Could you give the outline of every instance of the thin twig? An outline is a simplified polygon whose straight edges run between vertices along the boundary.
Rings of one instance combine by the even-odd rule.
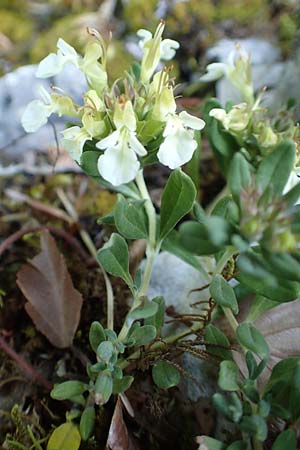
[[[35,369],[32,365],[25,360],[23,356],[19,354],[6,342],[4,338],[0,336],[0,348],[17,363],[20,369],[30,378],[32,382],[35,382],[42,386],[49,391],[52,389],[53,385],[49,382],[38,372]]]

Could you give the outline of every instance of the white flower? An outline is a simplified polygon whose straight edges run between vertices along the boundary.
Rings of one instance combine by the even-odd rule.
[[[226,76],[239,91],[242,96],[248,103],[253,104],[254,102],[254,93],[251,76],[251,67],[249,54],[242,49],[239,45],[236,45],[236,49],[230,52],[226,63],[212,63],[207,66],[207,73],[200,78],[200,81],[208,82],[215,81],[224,76]]]
[[[71,98],[69,97],[56,94],[49,94],[42,86],[39,91],[42,100],[34,100],[27,105],[22,115],[21,119],[21,123],[26,132],[34,132],[47,123],[49,117],[52,113],[56,113],[60,116],[64,114],[67,115],[77,117],[78,115],[74,104]]]
[[[57,46],[58,50],[56,54],[52,53],[42,60],[39,65],[36,76],[40,78],[48,78],[56,75],[61,72],[67,63],[71,63],[85,74],[90,85],[98,92],[102,91],[107,84],[107,74],[104,67],[98,61],[103,55],[103,49],[99,42],[92,42],[88,44],[85,52],[85,56],[83,57],[77,53],[75,49],[61,38],[58,39]]]
[[[80,159],[82,154],[84,145],[87,140],[91,140],[92,138],[91,134],[84,128],[80,128],[79,126],[73,126],[63,131],[62,133],[64,137],[61,141],[62,144],[66,149],[74,160],[80,163]]]
[[[209,116],[213,117],[222,123],[226,130],[230,130],[237,133],[242,131],[246,129],[252,116],[252,110],[248,107],[247,103],[242,103],[232,107],[232,109],[227,113],[224,109],[218,108],[214,108],[209,112]]]
[[[167,120],[167,124],[163,133],[164,141],[161,145],[157,154],[159,161],[170,168],[175,169],[185,164],[192,158],[193,154],[197,147],[197,143],[194,138],[194,134],[192,130],[200,130],[204,128],[205,122],[201,119],[191,115],[184,111],[179,114],[179,116],[171,114]]]
[[[141,65],[141,82],[148,82],[153,74],[158,65],[161,60],[171,60],[175,56],[176,52],[180,45],[177,41],[169,39],[162,40],[162,36],[165,26],[164,22],[160,22],[155,32],[154,36],[152,36],[152,33],[147,30],[143,29],[138,30],[137,34],[140,39],[139,45],[143,50],[144,53]]]
[[[101,176],[115,186],[128,183],[135,178],[140,168],[140,164],[136,155],[144,157],[147,153],[144,147],[136,137],[136,120],[131,102],[127,101],[125,105],[117,104],[114,115],[114,123],[117,129],[111,134],[97,143],[96,147],[102,150],[105,150],[104,154],[99,157],[98,162],[98,169]]]

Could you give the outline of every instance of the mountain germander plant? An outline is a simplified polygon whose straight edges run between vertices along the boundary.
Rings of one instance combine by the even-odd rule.
[[[41,99],[32,101],[23,112],[22,123],[26,131],[34,132],[44,125],[52,113],[68,116],[73,124],[62,132],[62,144],[83,170],[101,185],[119,194],[112,214],[99,220],[114,224],[116,231],[95,256],[104,273],[124,279],[132,294],[132,304],[120,331],[114,330],[114,306],[111,291],[107,296],[107,329],[98,321],[91,323],[89,340],[96,358],[87,368],[87,382],[69,381],[56,385],[51,394],[54,399],[71,401],[72,407],[66,423],[55,429],[48,443],[48,448],[72,426],[77,436],[69,450],[92,438],[97,411],[116,395],[123,395],[134,381],[131,364],[147,357],[155,384],[162,389],[174,387],[185,373],[170,356],[169,346],[194,346],[194,354],[200,356],[203,348],[219,365],[219,391],[213,395],[213,405],[233,426],[233,438],[223,443],[215,436],[201,436],[199,442],[200,450],[261,450],[272,446],[272,450],[296,450],[300,420],[300,357],[289,357],[274,364],[269,346],[262,331],[253,326],[253,308],[256,316],[298,298],[300,294],[300,211],[297,206],[300,195],[299,172],[299,131],[289,115],[286,119],[271,116],[263,106],[264,92],[255,93],[252,83],[249,56],[239,48],[229,55],[227,64],[215,63],[209,65],[202,81],[211,81],[225,75],[241,93],[243,103],[222,107],[214,98],[207,101],[204,110],[205,121],[184,111],[177,112],[171,68],[162,68],[161,61],[171,61],[180,45],[175,41],[162,38],[165,25],[162,21],[153,35],[148,30],[139,30],[138,35],[143,55],[140,63],[135,63],[124,77],[111,84],[107,72],[107,43],[97,31],[88,29],[91,38],[83,57],[63,40],[59,38],[56,51],[41,61],[36,75],[41,78],[52,77],[60,72],[66,64],[72,64],[86,76],[88,89],[80,105],[56,86],[50,94],[42,88]],[[171,252],[201,272],[209,290],[207,306],[199,317],[189,316],[190,325],[177,334],[165,335],[164,326],[165,307],[163,297],[148,298],[148,290],[154,259],[162,248]],[[206,134],[225,181],[225,188],[205,211],[196,200],[198,187],[182,169],[200,150],[200,132],[205,126]],[[144,166],[158,162],[170,168],[171,172],[162,194],[160,212],[153,205],[143,174]],[[129,254],[127,240],[146,240],[146,262],[143,270],[138,269],[134,276],[129,271]],[[230,336],[223,331],[217,320],[224,315],[231,330]],[[245,302],[250,302],[250,314],[240,319],[239,310]],[[270,423],[278,423],[277,436],[270,435]],[[205,266],[204,255],[213,261],[213,272]],[[189,212],[191,219],[175,227]]]

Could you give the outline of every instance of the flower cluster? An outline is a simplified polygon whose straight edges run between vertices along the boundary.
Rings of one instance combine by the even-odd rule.
[[[74,125],[62,132],[63,136],[62,143],[74,160],[80,164],[86,142],[90,141],[90,148],[99,153],[97,168],[100,175],[114,186],[127,183],[135,179],[150,150],[156,152],[156,159],[173,170],[190,161],[197,146],[193,130],[201,130],[205,124],[203,120],[191,115],[184,111],[177,113],[172,79],[167,68],[156,72],[160,61],[172,59],[179,45],[176,41],[162,38],[165,24],[161,21],[153,36],[148,30],[138,30],[143,55],[138,76],[131,74],[110,86],[106,69],[106,61],[107,47],[102,37],[94,30],[89,30],[94,39],[88,44],[84,57],[78,55],[74,48],[59,38],[57,45],[58,51],[47,56],[38,66],[37,77],[46,78],[58,74],[66,64],[72,64],[85,74],[88,84],[88,91],[83,98],[83,104],[77,105],[71,97],[54,89],[53,93],[49,94],[43,90],[41,100],[35,100],[28,105],[23,114],[22,123],[27,132],[34,132],[46,123],[50,114],[66,115],[74,119]]]

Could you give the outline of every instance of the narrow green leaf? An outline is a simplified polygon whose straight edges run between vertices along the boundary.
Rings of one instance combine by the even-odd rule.
[[[97,398],[96,397],[97,402],[95,403],[102,404],[100,405],[107,403],[112,393],[113,389],[113,382],[111,374],[105,371],[99,374],[96,381],[95,386],[95,390]]]
[[[152,376],[153,380],[158,387],[164,389],[168,389],[175,386],[179,383],[180,379],[180,374],[178,370],[171,364],[165,361],[162,361],[152,367]]]
[[[228,177],[228,184],[233,197],[237,204],[240,204],[240,193],[242,189],[246,189],[251,183],[251,167],[245,158],[241,153],[236,153],[233,158],[230,167]]]
[[[161,208],[160,235],[160,240],[163,240],[179,221],[183,217],[191,210],[196,196],[196,190],[193,181],[183,172],[179,168],[171,173],[162,195]]]
[[[218,380],[218,384],[220,388],[226,391],[237,391],[240,389],[239,380],[239,370],[236,364],[232,361],[226,360],[227,361],[222,361],[220,365],[220,370]]]
[[[263,359],[268,360],[269,358],[269,349],[264,337],[259,331],[248,322],[244,322],[237,327],[236,334],[238,340],[241,345],[259,356]]]
[[[293,141],[289,140],[285,140],[277,145],[273,151],[263,159],[258,169],[256,177],[256,182],[263,192],[269,187],[272,186],[274,194],[281,194],[285,186],[294,165],[295,155],[295,145]]]
[[[112,275],[122,278],[129,286],[132,286],[133,281],[129,272],[129,260],[128,247],[125,239],[121,236],[113,232],[108,242],[97,252],[98,259],[106,271]]]
[[[125,238],[130,239],[147,239],[147,224],[142,201],[126,200],[123,195],[119,194],[117,202],[115,209],[114,217],[116,226],[120,234],[122,234]]]
[[[50,394],[53,399],[58,400],[63,400],[70,399],[83,393],[88,389],[88,385],[82,382],[73,380],[72,381],[68,381],[55,385]]]
[[[95,423],[95,410],[93,406],[89,406],[84,409],[84,410],[81,416],[80,425],[80,430],[81,438],[85,441],[87,441],[91,436],[93,432]]]
[[[224,278],[218,273],[213,279],[210,285],[209,290],[212,297],[216,303],[223,307],[230,308],[236,315],[238,312],[238,305],[234,290]]]

